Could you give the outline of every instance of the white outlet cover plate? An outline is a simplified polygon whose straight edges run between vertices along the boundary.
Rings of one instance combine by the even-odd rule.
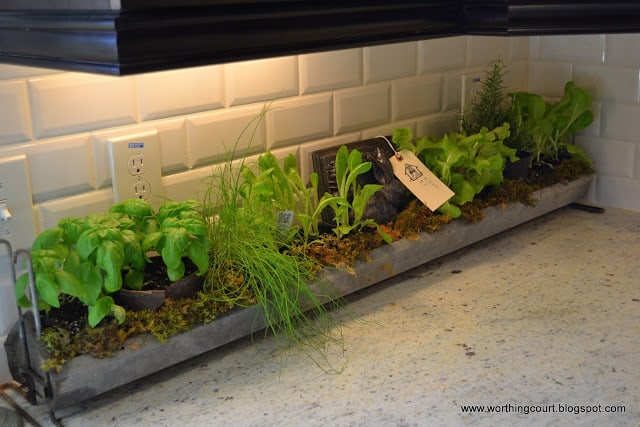
[[[112,182],[114,197],[114,201],[118,202],[137,197],[135,190],[140,182],[145,182],[148,186],[148,191],[143,195],[156,209],[164,199],[164,191],[161,178],[161,160],[159,136],[157,130],[151,130],[110,138],[108,141]],[[132,173],[132,169],[129,164],[133,158],[136,162],[143,158],[144,166],[137,174]]]
[[[16,156],[0,159],[0,201],[6,201],[6,207],[11,217],[5,221],[0,220],[0,237],[10,242],[13,250],[31,248],[35,235],[34,208],[33,210],[31,183],[27,159],[25,155]]]

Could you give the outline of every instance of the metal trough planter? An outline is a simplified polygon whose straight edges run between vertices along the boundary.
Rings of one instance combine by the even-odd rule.
[[[127,341],[124,349],[110,358],[98,359],[88,356],[80,356],[64,364],[61,373],[45,372],[41,369],[42,361],[48,358],[47,350],[38,342],[32,312],[26,312],[10,331],[5,346],[12,375],[27,391],[28,400],[33,404],[47,404],[52,411],[73,407],[104,393],[216,348],[265,328],[265,320],[261,309],[254,307],[245,309],[237,309],[220,317],[212,323],[201,325],[188,332],[173,336],[164,343],[160,343],[150,336],[138,336]],[[586,195],[593,177],[589,176],[567,183],[556,184],[533,193],[537,206],[529,207],[518,203],[509,205],[505,208],[493,207],[486,210],[484,219],[476,225],[455,221],[434,234],[424,233],[416,239],[404,239],[374,250],[370,255],[371,262],[358,262],[354,267],[354,274],[342,269],[324,269],[316,280],[328,284],[336,297],[344,296],[428,262],[579,200]]]

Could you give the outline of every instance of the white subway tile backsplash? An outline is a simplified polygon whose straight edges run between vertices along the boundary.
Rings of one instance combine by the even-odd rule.
[[[391,116],[390,99],[390,84],[386,83],[380,83],[351,89],[347,89],[336,92],[334,96],[335,106],[335,118],[336,133],[343,133],[378,125],[389,121]]]
[[[44,138],[133,123],[137,122],[137,106],[134,95],[134,79],[125,77],[98,76],[86,74],[66,73],[28,80],[35,138]]]
[[[228,64],[224,65],[225,80],[227,100],[227,106],[233,106],[264,101],[270,101],[300,94],[299,93],[298,60],[295,56],[265,59]]]
[[[509,63],[513,63],[515,61],[521,61],[528,62],[530,54],[530,48],[529,37],[513,36],[509,37],[510,47],[510,54]]]
[[[640,65],[640,34],[606,34],[605,51],[605,63],[609,65],[624,66],[638,68]]]
[[[467,36],[466,65],[469,67],[487,66],[492,62],[499,59],[506,63],[508,63],[511,56],[510,51],[510,42],[508,37],[478,36]]]
[[[320,138],[328,137],[333,134],[333,98],[331,94],[320,94],[310,96],[294,98],[273,103],[266,117],[267,125],[267,149],[272,149]]]
[[[177,174],[166,176],[162,178],[162,184],[167,198],[171,200],[181,201],[193,199],[203,201],[209,187],[212,183],[211,178],[215,170],[215,166],[206,166]]]
[[[467,38],[463,36],[446,38],[432,39],[419,42],[420,74],[447,70],[460,69],[464,68],[466,63],[466,48]]]
[[[442,111],[455,111],[459,112],[461,108],[462,90],[462,72],[457,71],[443,73],[443,93],[442,98],[443,100]]]
[[[447,112],[436,114],[421,119],[417,121],[415,136],[419,137],[428,136],[439,138],[452,131],[455,131],[459,129],[459,119],[460,115],[459,112]]]
[[[392,113],[393,120],[401,120],[441,111],[442,107],[443,91],[443,78],[441,74],[434,74],[423,76],[396,80],[392,82]]]
[[[27,152],[30,169],[33,197],[35,203],[94,190],[96,186],[95,173],[95,164],[89,135],[85,134],[38,142],[30,145]]]
[[[605,35],[575,35],[541,36],[539,39],[539,59],[547,61],[570,62],[575,62],[595,64],[600,64],[604,61]]]
[[[528,87],[529,65],[529,61],[513,61],[505,69],[506,73],[503,78],[506,93],[517,91],[526,91]]]
[[[238,108],[191,115],[187,117],[188,152],[190,157],[189,164],[191,168],[198,167],[220,161],[226,158],[228,153],[233,152],[234,159],[245,154],[250,154],[264,151],[266,147],[265,119],[260,114],[264,111],[261,105]]]
[[[562,96],[566,82],[572,79],[572,65],[567,63],[541,62],[531,62],[529,69],[528,91],[547,97],[557,97]]]
[[[78,195],[49,201],[35,205],[36,213],[38,220],[38,232],[56,226],[60,219],[70,217],[78,217],[83,218],[90,214],[107,212],[114,203],[113,192],[110,187],[109,189],[89,192]]]
[[[304,94],[337,89],[361,85],[363,82],[363,68],[362,49],[350,49],[301,55],[299,58],[300,76],[300,93]]]
[[[640,142],[640,106],[636,105],[628,105],[612,103],[603,103],[601,112],[602,116],[601,128],[601,134],[604,138],[622,141]]]
[[[224,83],[222,66],[213,66],[199,67],[144,74],[135,77],[137,85],[138,100],[141,120],[143,121],[192,113],[215,109],[224,107]]]
[[[607,206],[617,207],[636,211],[640,211],[640,197],[636,196],[640,193],[640,180],[599,175],[596,180],[595,189],[595,196],[598,203]]]
[[[418,70],[417,47],[417,42],[404,43],[369,47],[364,48],[364,67],[365,83],[370,83],[407,77],[415,76]]]
[[[2,82],[0,79],[0,105],[2,105],[2,114],[0,114],[0,146],[29,140],[31,135],[30,114],[28,100],[26,83],[22,81],[12,81]]]
[[[631,103],[638,102],[639,90],[639,78],[637,69],[579,64],[575,64],[573,72],[573,79],[578,86],[585,88],[592,96],[594,100],[609,101],[614,101],[618,103]]]
[[[637,144],[611,140],[607,140],[599,138],[577,137],[575,143],[583,148],[592,159],[596,159],[595,167],[599,174],[622,178],[633,178],[634,172],[634,157]]]

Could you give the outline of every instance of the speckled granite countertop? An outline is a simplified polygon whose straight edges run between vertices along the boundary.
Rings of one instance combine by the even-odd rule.
[[[608,208],[605,214],[592,214],[565,208],[348,297],[350,304],[333,314],[343,322],[344,347],[335,346],[330,355],[331,365],[343,368],[340,373],[327,373],[317,367],[299,348],[281,352],[272,337],[241,340],[116,392],[80,411],[64,414],[63,423],[68,426],[372,426],[447,426],[580,425],[639,426],[640,418],[640,264],[640,213]],[[466,413],[461,405],[497,405],[493,413]],[[45,407],[26,408],[48,426]],[[608,405],[624,407],[624,412],[578,413],[610,409]]]

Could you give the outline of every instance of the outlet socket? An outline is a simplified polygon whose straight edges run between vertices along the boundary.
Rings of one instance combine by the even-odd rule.
[[[132,191],[133,197],[140,199],[149,200],[151,193],[151,186],[146,180],[142,180],[135,183],[132,187]]]
[[[145,156],[141,154],[136,155],[132,155],[129,159],[128,166],[129,173],[134,176],[140,175],[146,172],[144,161]]]
[[[163,201],[164,193],[161,180],[161,161],[158,132],[155,130],[109,138],[108,142],[111,160],[111,173],[115,203],[132,198],[137,198],[147,200],[156,208]]]
[[[0,159],[0,237],[10,242],[14,250],[19,249],[30,249],[35,238],[35,227],[31,185],[27,159],[25,155]]]

